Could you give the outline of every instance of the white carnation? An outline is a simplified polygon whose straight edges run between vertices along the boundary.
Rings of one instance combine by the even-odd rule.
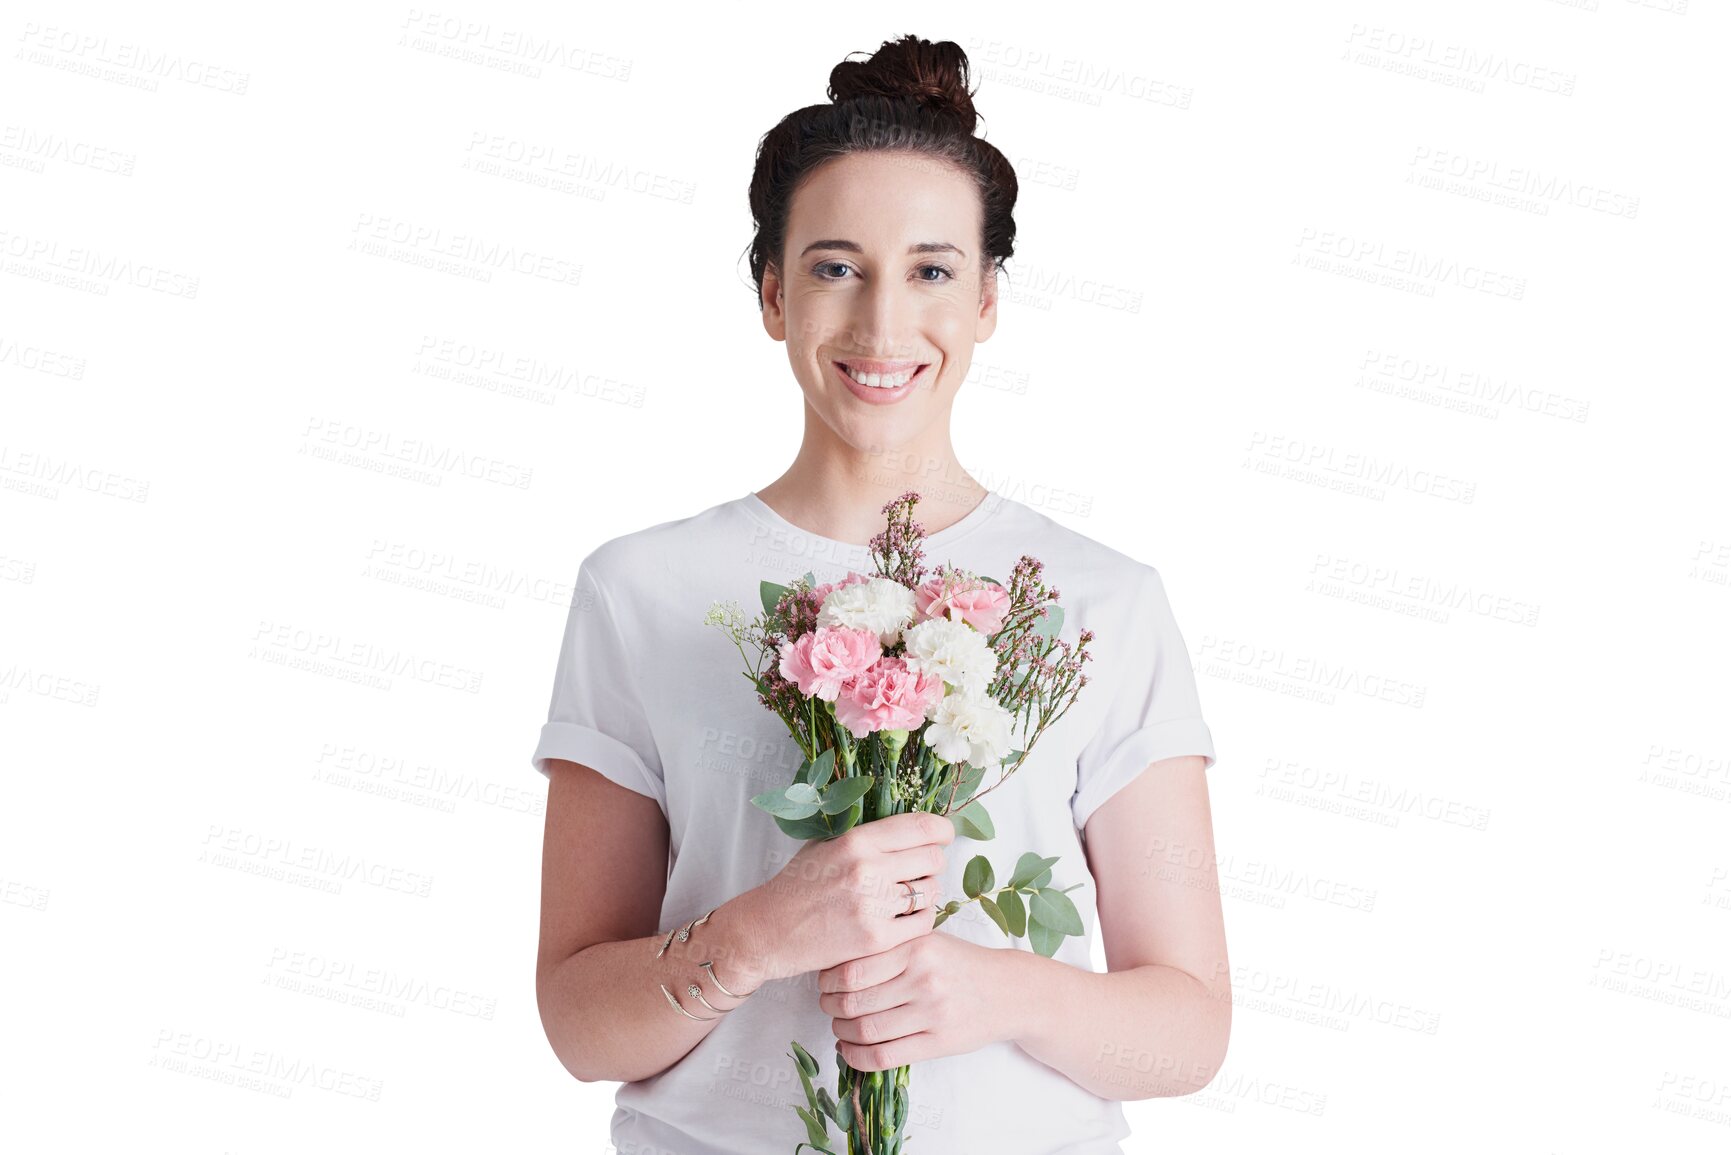
[[[935,674],[948,685],[975,696],[983,695],[986,686],[996,671],[997,657],[982,634],[964,621],[941,617],[929,619],[907,630],[904,637],[906,644],[905,660],[911,670]]]
[[[944,696],[935,708],[923,739],[939,758],[951,763],[966,761],[969,765],[989,770],[997,769],[1009,750],[1013,715],[992,698],[961,693],[949,693]]]
[[[856,582],[832,591],[825,597],[817,618],[818,626],[864,628],[876,632],[880,642],[886,649],[894,645],[915,614],[916,604],[914,591],[893,579],[875,577],[865,582]]]

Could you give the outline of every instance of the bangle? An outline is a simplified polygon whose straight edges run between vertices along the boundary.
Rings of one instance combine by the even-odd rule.
[[[709,1021],[718,1016],[696,1016],[683,1008],[665,984],[659,984],[662,992],[675,1010],[689,1018],[700,1021]]]
[[[686,985],[686,993],[695,998],[707,1009],[717,1013],[709,1016],[694,1015],[683,1007],[673,993],[665,984],[658,984],[671,1006],[682,1015],[697,1021],[711,1021],[737,1008],[717,1008],[705,997],[701,988],[696,982]],[[682,927],[669,931],[656,953],[657,959],[666,952],[676,937],[682,942],[689,941],[691,933],[695,927],[706,923],[718,907]],[[730,998],[747,998],[751,992],[744,996],[737,995],[727,989],[715,974],[713,959],[699,963],[700,969],[706,972],[719,991]]]
[[[684,928],[669,932],[667,937],[657,951],[655,957],[660,958],[670,946],[676,933],[680,942],[688,941],[692,930],[697,926],[705,923],[718,907],[710,909],[711,911],[687,924]]]

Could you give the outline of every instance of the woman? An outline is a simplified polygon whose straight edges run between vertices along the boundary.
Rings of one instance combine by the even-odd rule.
[[[805,403],[805,438],[791,467],[763,490],[603,543],[583,560],[534,765],[549,777],[537,998],[554,1053],[580,1081],[620,1081],[611,1139],[620,1152],[741,1155],[793,1149],[805,1132],[792,1106],[804,1103],[788,1041],[805,1044],[834,1086],[833,1048],[860,1071],[914,1064],[908,1144],[931,1155],[1103,1155],[1129,1133],[1119,1100],[1186,1094],[1207,1084],[1227,1049],[1231,996],[1204,770],[1215,760],[1186,650],[1156,570],[985,488],[957,465],[949,413],[974,350],[996,327],[997,274],[1012,248],[1016,176],[1000,153],[978,137],[961,48],[905,36],[831,72],[830,102],[793,112],[762,140],[749,196],[757,227],[751,258],[765,329],[785,346]],[[738,678],[738,651],[701,619],[712,600],[756,604],[760,579],[812,572],[821,582],[872,569],[864,543],[884,527],[884,505],[915,489],[930,559],[1004,576],[1024,552],[1039,557],[1072,622],[1095,631],[1089,685],[992,801],[996,839],[960,844],[949,820],[929,814],[894,815],[809,846],[784,835],[750,797],[791,781],[799,758],[785,729]],[[1048,959],[1009,939],[972,904],[934,929],[934,911],[960,888],[966,859],[984,853],[1004,880],[1023,849],[1058,858],[1051,885],[1069,887],[1086,927]],[[1097,922],[1109,971],[1093,972],[1088,954]]]

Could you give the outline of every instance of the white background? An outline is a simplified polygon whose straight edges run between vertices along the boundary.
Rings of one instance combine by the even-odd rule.
[[[1699,0],[1113,7],[875,5],[870,19],[823,7],[310,4],[281,7],[23,3],[0,26],[0,664],[0,1115],[17,1150],[606,1152],[613,1085],[574,1083],[545,1044],[532,993],[545,781],[529,767],[578,560],[600,541],[762,488],[798,447],[798,386],[754,310],[745,194],[758,137],[791,109],[820,100],[831,65],[903,32],[958,40],[974,60],[984,131],[1020,172],[1019,233],[997,335],[979,349],[953,418],[962,463],[982,481],[1160,569],[1190,648],[1220,760],[1211,775],[1236,998],[1230,1056],[1218,1079],[1193,1097],[1127,1103],[1131,1152],[1292,1150],[1725,1151],[1731,1136],[1731,737],[1726,722],[1731,519],[1726,500],[1724,10]]]

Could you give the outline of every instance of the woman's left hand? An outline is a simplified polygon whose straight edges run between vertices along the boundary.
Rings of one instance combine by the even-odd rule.
[[[887,1070],[928,1059],[967,1053],[1008,1037],[1001,1029],[1007,1020],[997,970],[1006,952],[936,931],[910,940],[884,952],[856,959],[819,971],[819,1008],[833,1016],[833,1030],[841,1056],[857,1071]]]

